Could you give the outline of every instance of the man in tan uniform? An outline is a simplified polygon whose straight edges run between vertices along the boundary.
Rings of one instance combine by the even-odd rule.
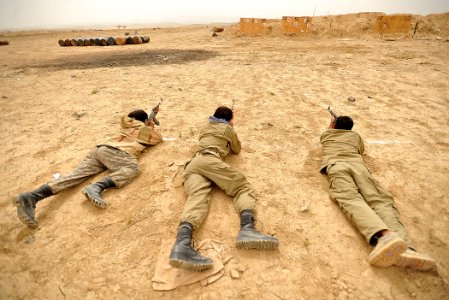
[[[241,144],[233,128],[233,111],[226,107],[219,107],[209,119],[209,123],[200,130],[198,151],[186,167],[184,186],[187,198],[182,215],[176,240],[170,255],[170,264],[175,267],[196,271],[201,271],[212,267],[212,260],[199,254],[192,246],[192,231],[201,225],[208,213],[210,202],[210,193],[213,189],[212,184],[215,184],[233,198],[235,210],[240,214],[240,230],[236,239],[236,247],[247,249],[272,250],[277,249],[279,244],[277,238],[261,234],[254,228],[254,216],[255,202],[254,191],[244,175],[222,160],[231,152],[238,154],[241,149]]]
[[[400,220],[398,212],[395,207],[392,195],[377,182],[364,164],[362,156],[364,152],[364,143],[359,134],[351,130],[353,126],[353,121],[350,117],[342,116],[336,118],[332,116],[331,122],[328,129],[322,134],[320,139],[322,144],[324,157],[321,172],[327,173],[330,181],[330,197],[338,203],[344,213],[358,229],[369,243],[375,247],[369,256],[369,264],[380,267],[387,267],[393,265],[412,268],[419,270],[427,270],[435,268],[435,263],[429,256],[416,252],[407,232]]]
[[[36,228],[38,224],[35,218],[35,208],[37,203],[43,199],[56,194],[66,189],[79,184],[89,177],[97,174],[107,169],[112,171],[109,175],[97,182],[88,186],[81,191],[97,208],[105,209],[108,204],[102,199],[101,194],[103,190],[113,187],[119,188],[131,182],[139,174],[139,169],[137,158],[147,147],[163,142],[160,134],[154,130],[154,125],[153,121],[148,119],[148,114],[142,110],[136,110],[121,118],[120,131],[109,136],[105,142],[100,144],[93,148],[79,164],[74,171],[67,175],[53,180],[41,186],[34,191],[22,193],[14,197],[13,203],[17,208],[17,213],[20,220],[31,228]],[[158,113],[158,106],[152,113],[153,116]]]

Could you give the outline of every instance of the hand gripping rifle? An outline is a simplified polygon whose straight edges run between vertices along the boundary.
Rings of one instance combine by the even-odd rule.
[[[160,124],[160,123],[156,118],[156,116],[159,110],[159,106],[162,104],[163,100],[161,97],[160,100],[151,110],[150,114],[148,118],[149,120],[154,122],[154,124],[159,126]]]
[[[337,119],[338,117],[338,115],[332,110],[330,106],[328,106],[328,110],[330,114],[335,118],[333,119]]]

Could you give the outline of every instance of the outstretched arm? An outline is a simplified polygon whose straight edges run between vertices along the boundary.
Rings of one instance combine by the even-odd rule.
[[[241,150],[241,144],[236,133],[231,126],[226,129],[226,133],[225,133],[228,138],[230,147],[233,153],[238,154]]]
[[[332,114],[331,116],[331,120],[328,128],[333,129],[335,129],[336,123],[336,119]]]

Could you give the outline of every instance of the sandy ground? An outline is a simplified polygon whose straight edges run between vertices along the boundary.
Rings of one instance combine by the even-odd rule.
[[[286,37],[274,35],[259,37],[238,37],[233,25],[214,38],[206,26],[163,29],[139,29],[138,34],[151,36],[150,44],[107,47],[58,47],[57,39],[81,36],[122,35],[124,31],[86,31],[6,33],[0,39],[8,39],[11,45],[0,47],[1,154],[0,245],[0,299],[255,299],[449,299],[449,130],[449,44],[446,36],[389,41],[371,36],[347,37]],[[161,243],[174,237],[185,198],[182,186],[182,171],[179,166],[191,157],[199,129],[218,105],[231,105],[234,99],[235,127],[243,144],[242,154],[228,158],[228,162],[245,173],[257,192],[258,228],[280,238],[280,250],[271,253],[237,250],[234,243],[239,221],[230,199],[222,191],[214,191],[210,213],[201,229],[194,234],[196,239],[212,238],[222,241],[233,258],[227,265],[225,276],[205,288],[198,283],[167,292],[153,291],[151,283]],[[321,160],[319,137],[328,124],[327,105],[332,105],[337,111],[355,117],[355,129],[364,137],[367,149],[366,162],[377,179],[393,193],[402,219],[418,249],[438,260],[438,272],[418,272],[393,267],[382,269],[371,267],[366,260],[371,249],[328,196],[328,181],[318,170]],[[150,109],[161,96],[165,99],[159,115],[160,131],[168,141],[151,149],[141,157],[142,174],[130,185],[118,190],[109,190],[103,195],[112,205],[102,212],[86,201],[80,191],[87,184],[95,181],[98,176],[77,187],[41,202],[37,208],[38,229],[30,230],[20,223],[10,199],[18,192],[31,190],[51,179],[55,172],[67,174],[106,133],[117,128],[118,116],[137,108]],[[229,269],[234,265],[244,266],[240,279],[231,279]],[[355,96],[356,102],[347,101],[348,96]]]

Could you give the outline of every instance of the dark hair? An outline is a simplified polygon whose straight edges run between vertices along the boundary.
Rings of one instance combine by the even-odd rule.
[[[148,114],[143,110],[135,110],[128,114],[128,117],[133,118],[142,122],[145,122],[148,118]]]
[[[221,119],[224,119],[229,122],[229,121],[233,119],[233,113],[231,109],[227,107],[223,106],[217,108],[214,114],[214,117]]]
[[[340,129],[351,130],[354,124],[352,118],[348,116],[339,116],[338,118],[337,116],[336,122],[335,129]]]

